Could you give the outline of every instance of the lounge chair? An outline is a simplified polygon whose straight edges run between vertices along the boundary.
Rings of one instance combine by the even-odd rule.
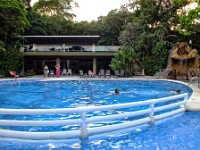
[[[102,76],[105,77],[105,70],[104,69],[100,69],[99,74],[100,79]]]
[[[67,74],[68,75],[72,75],[72,69],[68,69]]]
[[[52,77],[56,76],[55,75],[54,70],[50,70],[49,76]]]
[[[80,78],[83,77],[87,77],[87,75],[83,73],[83,70],[79,70],[79,74]]]
[[[120,76],[123,77],[124,77],[125,73],[125,71],[124,70],[120,70]]]
[[[119,70],[114,70],[115,77],[118,78],[120,75]]]
[[[63,77],[65,75],[67,75],[67,69],[63,69],[62,73]]]
[[[110,69],[106,69],[105,77],[109,76],[107,77],[111,78],[111,73]]]
[[[25,73],[23,72],[25,71],[20,71],[20,72],[19,76],[22,77],[26,77]]]
[[[10,75],[14,77],[19,77],[19,75],[15,72],[17,71],[10,71]]]

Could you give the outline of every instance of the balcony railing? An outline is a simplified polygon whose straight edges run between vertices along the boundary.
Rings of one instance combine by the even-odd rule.
[[[22,47],[21,51],[24,52],[115,52],[121,49],[121,46],[63,46],[65,47],[60,46],[42,45],[33,46],[25,45],[26,46]]]

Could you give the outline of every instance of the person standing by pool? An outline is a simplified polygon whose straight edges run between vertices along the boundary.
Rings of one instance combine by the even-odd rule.
[[[60,66],[58,65],[55,66],[56,70],[56,77],[60,77]]]
[[[49,73],[49,69],[47,65],[45,65],[44,68],[44,77],[48,77]]]

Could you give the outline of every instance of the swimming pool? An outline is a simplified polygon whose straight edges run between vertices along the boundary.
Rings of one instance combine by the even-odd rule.
[[[106,80],[98,81],[94,80],[82,81],[74,80],[76,81],[55,81],[51,82],[47,81],[38,81],[34,81],[6,82],[2,82],[0,89],[0,94],[2,101],[1,108],[27,108],[31,109],[46,108],[63,108],[68,107],[73,108],[81,106],[90,106],[97,105],[95,106],[104,105],[122,103],[143,101],[154,98],[158,98],[172,95],[171,90],[176,88],[181,90],[181,92],[191,94],[192,90],[186,86],[182,84],[174,82],[164,81],[148,80],[150,81],[142,80],[130,80],[126,81],[122,80]],[[121,92],[119,95],[111,95],[116,88],[120,88]],[[50,119],[49,115],[41,118],[44,119]],[[110,113],[120,113],[117,111],[113,112],[107,112]],[[96,112],[95,116],[100,113],[102,114],[102,112]],[[64,116],[67,118],[71,118],[73,116]],[[30,119],[26,116],[22,116],[26,119]],[[37,119],[41,119],[40,115]],[[5,86],[12,88],[5,88]],[[61,117],[60,115],[55,117]],[[107,115],[106,113],[102,115]],[[9,115],[5,117],[10,117]],[[73,145],[72,147],[77,145]]]
[[[174,95],[169,91],[174,91],[177,89],[181,90],[181,93],[187,93],[191,96],[192,90],[188,86],[175,82],[168,81],[162,80],[60,80],[55,81],[41,80],[19,80],[14,81],[4,81],[0,83],[0,97],[1,101],[0,108],[25,108],[29,109],[66,108],[73,108],[81,106],[98,105],[105,105],[122,103],[135,102],[142,101],[150,99],[154,99]],[[116,88],[120,89],[121,93],[118,95],[112,96]]]

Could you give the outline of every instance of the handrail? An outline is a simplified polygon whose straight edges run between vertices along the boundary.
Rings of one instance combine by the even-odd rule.
[[[69,131],[40,132],[17,131],[13,130],[8,130],[0,129],[0,137],[24,139],[41,140],[53,139],[78,138],[87,138],[88,136],[100,133],[109,132],[122,129],[128,128],[146,123],[152,124],[157,120],[165,118],[179,113],[185,111],[185,109],[179,106],[186,105],[188,98],[188,93],[183,94],[175,95],[173,96],[143,101],[120,104],[107,105],[99,106],[91,106],[75,108],[68,108],[46,109],[8,109],[0,108],[0,115],[6,115],[4,114],[15,115],[27,115],[50,114],[66,114],[75,113],[80,114],[80,118],[67,120],[48,120],[44,121],[38,120],[0,120],[0,126],[54,126],[73,125],[78,124],[80,127],[80,129]],[[87,112],[102,111],[126,108],[132,108],[140,106],[144,106],[148,105],[149,107],[145,109],[126,112],[119,114],[115,114],[104,116],[94,116],[87,119]],[[88,128],[87,125],[89,123],[119,119],[131,117],[138,116],[140,115],[146,115],[142,118],[136,119],[131,121],[98,127]],[[155,104],[166,102],[168,102],[171,101],[170,104],[160,105],[162,106],[156,106]],[[161,112],[172,108],[176,110],[172,110],[168,112]],[[155,115],[158,111],[160,114]],[[174,101],[178,99],[180,101]],[[180,107],[176,108],[175,107]]]

